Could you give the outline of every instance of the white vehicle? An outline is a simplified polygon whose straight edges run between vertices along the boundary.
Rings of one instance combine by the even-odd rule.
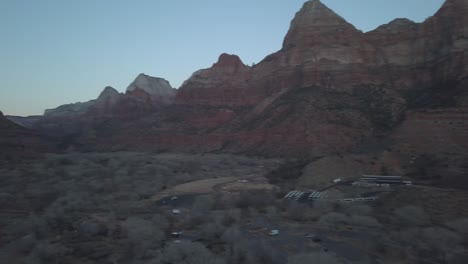
[[[275,236],[279,235],[279,230],[271,230],[269,233],[270,236]]]

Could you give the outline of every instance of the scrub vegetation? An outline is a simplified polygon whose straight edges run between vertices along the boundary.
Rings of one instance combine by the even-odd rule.
[[[383,198],[379,203],[342,203],[334,201],[298,201],[283,199],[290,176],[281,177],[282,172],[301,175],[302,161],[287,165],[284,161],[231,155],[198,155],[131,153],[77,153],[50,155],[40,160],[14,168],[1,168],[0,203],[0,258],[10,263],[163,263],[247,264],[264,263],[338,263],[355,258],[352,263],[371,263],[376,260],[382,263],[466,263],[467,216],[462,214],[437,218],[421,204],[408,202],[404,204],[394,197]],[[188,192],[178,196],[170,194],[176,187],[190,182],[213,179],[217,182],[208,193]],[[263,178],[267,183],[272,172],[278,187],[265,189],[251,188]],[[245,190],[232,191],[226,187],[234,181],[237,189],[245,184]],[[386,198],[392,208],[384,206]],[[168,195],[161,198],[160,192]],[[225,177],[230,181],[219,181]]]

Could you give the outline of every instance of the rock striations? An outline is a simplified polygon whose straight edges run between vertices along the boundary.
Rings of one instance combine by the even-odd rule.
[[[251,77],[251,68],[245,65],[238,56],[234,55],[222,54],[214,65],[210,68],[197,71],[179,88],[176,98],[176,103],[181,104],[198,104],[215,106],[224,105],[238,106],[254,104],[259,99],[255,95],[249,94],[250,91],[248,81]]]
[[[222,54],[212,67],[195,72],[176,92],[166,80],[140,74],[123,95],[107,87],[97,100],[81,105],[64,107],[65,113],[79,113],[79,120],[87,130],[74,130],[78,143],[104,150],[134,149],[168,151],[211,152],[230,152],[273,156],[316,157],[354,153],[376,156],[385,152],[385,160],[392,160],[391,168],[410,171],[415,165],[409,161],[428,154],[439,165],[438,173],[447,175],[466,173],[466,160],[468,147],[459,142],[468,142],[467,122],[468,96],[468,2],[464,0],[447,0],[437,13],[422,23],[415,23],[406,19],[398,19],[367,33],[361,32],[318,0],[306,1],[294,18],[280,50],[268,56],[254,67],[246,66],[237,55]],[[453,123],[453,131],[442,126],[432,130],[432,122],[438,124]],[[444,170],[444,165],[453,161],[457,169]],[[452,148],[440,142],[458,146]],[[441,138],[436,143],[431,138]]]
[[[345,20],[323,4],[318,0],[306,1],[299,12],[297,12],[291,23],[289,30],[283,42],[283,49],[287,50],[288,49],[300,46],[333,45],[342,44],[346,43],[360,35],[360,32]]]
[[[126,94],[146,102],[159,105],[166,105],[172,103],[177,89],[172,88],[168,81],[164,79],[149,76],[142,73],[129,85],[127,89]]]

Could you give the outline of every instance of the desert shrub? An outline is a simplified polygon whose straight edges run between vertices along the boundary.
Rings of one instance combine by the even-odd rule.
[[[447,261],[454,257],[459,252],[463,251],[463,246],[461,245],[462,237],[459,235],[447,229],[438,227],[429,227],[427,228],[415,228],[410,232],[411,236],[406,235],[405,239],[411,238],[411,245],[413,249],[418,255],[419,258],[428,261],[433,261],[436,263],[451,263]]]
[[[268,174],[267,177],[268,178],[270,183],[275,184],[281,183],[285,181],[289,181],[294,180],[298,178],[302,175],[304,167],[309,163],[309,162],[305,160],[290,160],[279,166],[279,167]]]
[[[21,237],[34,232],[34,227],[33,218],[26,218],[22,219],[19,219],[10,224],[8,227],[7,231],[10,237]]]
[[[462,244],[461,246],[462,238],[460,235],[449,230],[444,228],[436,227],[429,227],[423,229],[421,233],[421,238],[422,242],[426,244],[427,249],[431,251],[439,251],[445,260],[453,254],[453,253],[463,249]]]
[[[133,257],[140,258],[145,257],[146,250],[158,248],[162,245],[162,243],[165,237],[163,232],[151,221],[150,221],[135,217],[131,217],[126,220],[125,226],[127,233],[127,244],[131,253]]]
[[[462,235],[466,238],[468,239],[468,218],[462,218],[464,219],[459,219],[452,221],[449,222],[445,224],[446,226],[455,232]]]
[[[281,258],[277,250],[274,249],[270,243],[266,241],[250,240],[243,236],[237,227],[234,227],[227,230],[223,235],[223,240],[227,243],[226,248],[226,259],[229,264],[271,264],[282,263]]]
[[[337,228],[341,225],[345,224],[349,221],[348,217],[345,214],[334,212],[326,214],[320,217],[319,222],[318,222],[320,226],[328,228],[336,229]]]
[[[422,226],[430,223],[430,218],[429,216],[422,208],[410,205],[406,206],[398,209],[394,212],[398,222],[402,225],[407,226]]]
[[[29,220],[31,224],[32,232],[36,238],[41,239],[46,237],[50,232],[48,224],[45,218],[46,217],[41,217],[37,215],[33,214],[27,219]]]
[[[448,260],[456,256],[458,253],[463,251],[462,236],[444,228],[438,227],[433,227],[423,228],[413,227],[397,232],[391,233],[391,237],[396,243],[411,249],[421,260],[433,263],[451,263]]]
[[[252,264],[278,264],[282,263],[281,260],[280,256],[278,251],[273,248],[271,244],[266,242],[262,240],[257,243],[256,244],[249,252],[247,256],[247,263]]]
[[[369,216],[372,215],[372,209],[369,205],[361,204],[354,204],[349,206],[343,207],[343,210],[346,214],[351,215]]]
[[[108,227],[106,226],[104,222],[99,221],[96,219],[94,219],[90,218],[92,219],[87,219],[82,221],[78,226],[78,230],[82,233],[88,236],[102,236],[107,235],[108,231]]]
[[[386,235],[384,236],[380,236],[376,238],[371,241],[372,245],[371,246],[372,250],[380,254],[385,255],[387,259],[388,258],[395,261],[396,264],[399,261],[405,264],[404,259],[405,261],[408,256],[408,254],[406,248],[401,246],[401,244],[396,242],[395,241],[391,239],[391,235]]]
[[[370,216],[356,215],[352,215],[349,219],[349,223],[355,226],[358,226],[376,228],[381,227],[381,224],[375,218]]]
[[[157,214],[153,216],[151,220],[156,227],[161,230],[166,230],[170,227],[170,223],[168,219],[165,216]]]
[[[458,253],[452,256],[448,259],[447,263],[454,264],[464,264],[468,263],[468,253],[464,252],[466,253]]]
[[[296,202],[292,202],[289,208],[288,209],[288,218],[289,218],[296,221],[303,221],[312,219],[314,215],[313,213],[313,209],[309,206],[306,204]]]
[[[211,241],[215,241],[220,240],[220,239],[223,234],[225,230],[225,228],[219,220],[215,220],[214,222],[205,223],[201,228],[201,235],[203,239]]]
[[[318,201],[314,201],[313,206],[314,209],[318,212],[322,214],[323,214],[329,213],[337,210],[341,207],[340,206],[339,202],[324,200],[316,200]]]
[[[257,191],[242,191],[239,196],[238,199],[235,204],[237,208],[241,208],[244,209],[250,207],[258,209],[262,209],[267,206],[274,204],[274,197],[272,193],[268,191],[264,190],[259,190]]]
[[[237,226],[232,226],[224,230],[224,232],[221,238],[225,243],[230,244],[238,243],[242,238],[242,234],[240,230],[239,226],[235,225]]]
[[[25,254],[29,253],[34,247],[36,245],[37,241],[36,237],[33,233],[20,237],[15,243],[16,243],[16,248],[20,253]]]
[[[196,227],[200,226],[209,221],[210,217],[209,215],[205,214],[200,214],[196,213],[198,214],[192,214],[186,218],[185,219],[184,224],[185,228],[190,229],[196,228]]]
[[[38,243],[34,249],[31,254],[32,256],[31,260],[36,262],[34,263],[48,263],[46,264],[55,263],[59,263],[63,260],[64,256],[70,253],[70,249],[67,248],[60,244],[53,244],[46,242],[40,242],[42,243]]]
[[[209,251],[206,247],[199,243],[183,241],[179,243],[171,243],[166,247],[165,247],[156,259],[154,263],[165,264],[175,264],[173,263],[182,264],[223,264],[225,263],[224,259],[220,258]]]
[[[207,196],[197,196],[194,201],[192,208],[192,210],[196,213],[206,214],[207,213],[212,209],[214,205],[214,201],[211,197]]]
[[[269,216],[276,216],[278,213],[277,208],[274,206],[269,206],[265,208],[266,214]]]
[[[60,157],[57,162],[57,165],[66,166],[73,165],[74,163],[73,159],[70,157],[64,156],[66,157]]]
[[[196,171],[200,170],[201,165],[199,162],[193,161],[184,161],[180,163],[178,168],[183,172],[190,173],[192,173]]]
[[[227,210],[223,211],[223,213],[221,217],[221,222],[225,227],[229,227],[234,225],[240,222],[241,218],[241,211],[239,210],[233,209],[229,209],[231,210]]]
[[[65,179],[70,177],[70,175],[67,170],[66,168],[62,167],[57,167],[55,168],[54,169],[54,175],[59,177],[63,179]]]
[[[55,200],[46,210],[44,213],[44,218],[52,229],[56,230],[60,232],[66,230],[74,230],[75,223],[81,218],[82,211],[86,209],[89,210],[96,208],[96,204],[92,196],[85,192],[78,192],[72,191]]]
[[[332,212],[327,214],[320,217],[319,221],[319,225],[329,228],[339,228],[337,227],[343,224],[364,227],[371,227],[375,228],[383,226],[373,217],[362,215],[351,215],[351,216],[336,212]]]
[[[288,261],[288,264],[304,264],[308,263],[329,264],[339,264],[343,263],[343,262],[339,260],[336,256],[330,253],[322,252],[312,252],[314,253],[301,254],[290,257]]]
[[[218,215],[209,219],[212,221],[206,221],[201,228],[201,234],[203,239],[211,240],[214,241],[226,239],[224,238],[226,230],[228,230],[233,226],[237,227],[237,225],[240,221],[242,212],[239,210],[232,209],[232,210],[223,211],[222,215]]]
[[[226,255],[227,263],[230,264],[239,264],[248,263],[248,259],[251,254],[252,247],[250,246],[251,242],[243,238],[239,238],[235,241],[229,243],[226,247]]]

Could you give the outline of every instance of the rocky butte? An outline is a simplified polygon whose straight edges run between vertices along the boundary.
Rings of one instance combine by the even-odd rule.
[[[196,72],[176,91],[165,80],[140,74],[123,95],[107,87],[98,99],[81,105],[60,107],[55,110],[66,114],[52,119],[50,110],[35,127],[44,133],[69,136],[67,144],[91,150],[134,150],[200,152],[225,152],[269,156],[282,156],[321,160],[325,159],[341,160],[358,170],[364,168],[368,171],[410,174],[424,170],[425,177],[433,178],[442,177],[454,184],[467,183],[462,175],[468,173],[467,155],[468,151],[468,60],[468,2],[463,0],[447,0],[437,13],[422,23],[416,23],[406,19],[398,19],[367,33],[361,32],[318,0],[306,1],[294,17],[280,50],[267,56],[255,66],[249,67],[236,55],[222,54],[213,66]],[[74,128],[67,132],[65,128]]]

